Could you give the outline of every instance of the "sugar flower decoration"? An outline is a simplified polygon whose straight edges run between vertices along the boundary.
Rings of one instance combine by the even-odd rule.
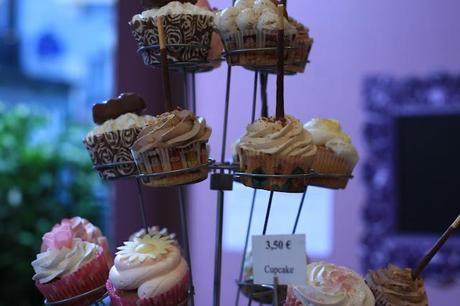
[[[46,251],[46,250],[51,249],[60,249],[64,247],[71,248],[73,247],[73,234],[70,225],[65,224],[59,226],[53,227],[52,231],[45,233],[42,238],[43,244],[42,249]]]
[[[128,241],[124,242],[124,246],[117,247],[119,251],[115,254],[122,259],[125,259],[130,262],[135,261],[143,262],[147,259],[156,259],[169,252],[169,248],[173,245],[174,241],[170,239],[170,237],[162,235],[158,233],[153,235],[145,235],[142,237],[137,237],[132,241]]]

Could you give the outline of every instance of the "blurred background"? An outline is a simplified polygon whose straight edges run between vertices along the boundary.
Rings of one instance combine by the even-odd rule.
[[[62,218],[75,215],[84,216],[108,231],[105,225],[110,215],[109,188],[103,184],[94,172],[81,141],[90,128],[91,106],[94,102],[104,100],[112,94],[114,83],[114,54],[116,43],[115,19],[116,13],[115,1],[105,0],[74,1],[70,0],[0,0],[0,240],[9,245],[0,252],[0,273],[5,276],[0,281],[0,305],[41,305],[42,298],[30,280],[33,273],[30,264],[40,247],[40,237]]]
[[[80,215],[99,225],[112,240],[112,250],[141,226],[134,183],[103,184],[94,172],[81,140],[91,128],[91,104],[113,97],[122,91],[135,91],[146,99],[152,113],[160,112],[163,104],[158,71],[144,67],[126,22],[142,9],[136,0],[0,0],[0,237],[7,247],[0,254],[0,272],[4,275],[15,275],[14,281],[4,276],[0,282],[0,305],[40,305],[41,299],[31,280],[33,272],[30,265],[39,249],[41,235],[64,216]],[[368,170],[382,162],[375,158],[366,130],[367,124],[378,122],[382,111],[369,112],[366,84],[370,78],[433,80],[440,75],[447,79],[458,79],[460,72],[460,38],[456,33],[460,27],[460,3],[456,0],[435,1],[417,0],[376,2],[355,0],[349,1],[292,0],[287,3],[291,15],[309,27],[315,41],[306,73],[286,78],[286,112],[305,122],[314,116],[338,119],[357,147],[362,158],[346,190],[334,191],[309,187],[298,231],[307,234],[307,254],[314,260],[327,260],[365,273],[369,250],[364,242],[373,225],[365,215],[365,210],[377,200],[368,196],[375,191],[368,182],[389,182],[386,171],[370,177]],[[210,190],[208,180],[187,188],[193,270],[195,274],[196,305],[211,305],[214,255],[216,193]],[[234,305],[236,287],[252,193],[248,188],[235,184],[234,191],[226,193],[225,207],[222,305]],[[213,131],[210,154],[216,158],[220,153],[227,67],[224,62],[219,69],[197,76],[197,113],[206,118]],[[234,67],[231,92],[227,158],[231,158],[231,143],[241,135],[250,119],[253,73]],[[440,271],[438,275],[449,274],[449,280],[427,279],[427,286],[430,305],[457,305],[460,294],[458,271],[460,256],[458,251],[448,258],[438,260],[458,268],[451,271]],[[144,187],[146,198],[153,204],[147,209],[150,223],[169,227],[178,232],[178,216],[173,208],[177,202],[176,189],[166,189],[156,192]],[[285,233],[290,230],[301,196],[276,193],[268,233]],[[260,191],[256,200],[253,234],[260,233],[268,195]],[[451,221],[449,215],[432,215],[442,231]],[[274,110],[274,77],[269,77],[269,112]],[[173,76],[173,89],[183,90],[181,74]],[[230,5],[230,0],[214,0],[211,5],[222,9]],[[460,85],[454,82],[448,92],[460,92]],[[391,257],[369,251],[383,262]],[[455,106],[451,113],[460,114]],[[435,91],[434,99],[442,100]],[[384,195],[389,189],[379,189]],[[450,181],[459,182],[455,176]]]

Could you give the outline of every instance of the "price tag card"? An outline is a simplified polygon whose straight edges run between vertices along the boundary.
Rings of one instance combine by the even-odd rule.
[[[252,236],[252,246],[254,277],[254,283],[259,284],[273,284],[274,275],[278,276],[279,284],[305,284],[307,276],[306,269],[307,261],[305,251],[305,234],[298,234],[296,235],[258,235]]]

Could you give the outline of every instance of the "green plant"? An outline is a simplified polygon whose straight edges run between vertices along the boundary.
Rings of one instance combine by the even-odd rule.
[[[6,110],[5,106],[0,103],[0,240],[2,244],[0,255],[0,291],[0,305],[19,305],[23,306],[38,305],[43,301],[31,278],[34,273],[30,264],[40,250],[41,236],[62,218],[77,215],[85,217],[97,224],[100,224],[102,211],[100,203],[104,203],[104,198],[96,198],[104,194],[104,189],[93,169],[86,152],[81,142],[82,128],[74,124],[69,126],[59,133],[55,133],[50,137],[37,137],[37,135],[47,135],[45,129],[47,121],[45,117],[24,106],[19,106]]]

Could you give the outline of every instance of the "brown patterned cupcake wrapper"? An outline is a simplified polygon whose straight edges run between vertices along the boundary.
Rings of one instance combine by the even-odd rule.
[[[258,31],[253,30],[249,31],[238,31],[234,33],[220,34],[224,43],[226,51],[231,53],[231,51],[243,49],[268,48],[272,48],[277,47],[278,36],[276,31]],[[303,71],[311,48],[312,40],[307,37],[306,33],[296,34],[289,33],[285,35],[285,47],[294,47],[295,49],[286,49],[284,58],[287,71],[299,72]],[[251,51],[229,54],[228,59],[232,65],[251,67],[275,67],[278,59],[276,48],[275,50],[259,51]]]
[[[314,156],[284,156],[274,155],[257,152],[246,151],[240,149],[239,158],[241,171],[243,172],[255,174],[276,174],[280,175],[303,174],[308,173],[314,160]],[[303,192],[309,180],[308,178],[261,178],[246,176],[241,176],[240,181],[245,185],[249,187],[263,189],[272,191],[293,192]]]
[[[94,166],[100,166],[103,168],[96,169],[102,179],[109,179],[119,177],[132,175],[137,173],[137,169],[132,156],[130,149],[137,137],[141,129],[139,128],[131,128],[129,129],[107,132],[103,134],[89,137],[83,140],[84,145],[89,153],[91,159]],[[112,164],[115,163],[121,163],[120,165],[112,167],[105,168],[104,165]]]
[[[312,166],[313,170],[319,173],[328,174],[332,174],[351,175],[353,168],[346,160],[338,156],[331,150],[323,146],[317,146],[317,152]],[[341,189],[345,188],[348,182],[348,178],[321,178],[317,177],[310,180],[310,184],[316,186],[324,187],[328,188]]]
[[[145,174],[157,173],[185,169],[207,164],[208,160],[208,151],[206,142],[197,142],[182,148],[156,148],[140,153],[132,151],[134,159],[140,173]],[[142,179],[143,184],[154,187],[164,187],[190,183],[198,181],[207,178],[208,172],[207,166],[191,172],[155,177],[148,177]]]
[[[164,23],[168,53],[168,60],[171,62],[203,62],[207,61],[213,30],[213,16],[202,15],[179,14],[181,15],[168,15],[164,16]],[[147,18],[149,19],[137,20],[130,23],[132,33],[140,48],[159,44],[158,31],[156,24],[158,18]],[[159,65],[161,58],[159,48],[140,51],[145,65]],[[174,44],[185,44],[190,46],[170,46]]]

